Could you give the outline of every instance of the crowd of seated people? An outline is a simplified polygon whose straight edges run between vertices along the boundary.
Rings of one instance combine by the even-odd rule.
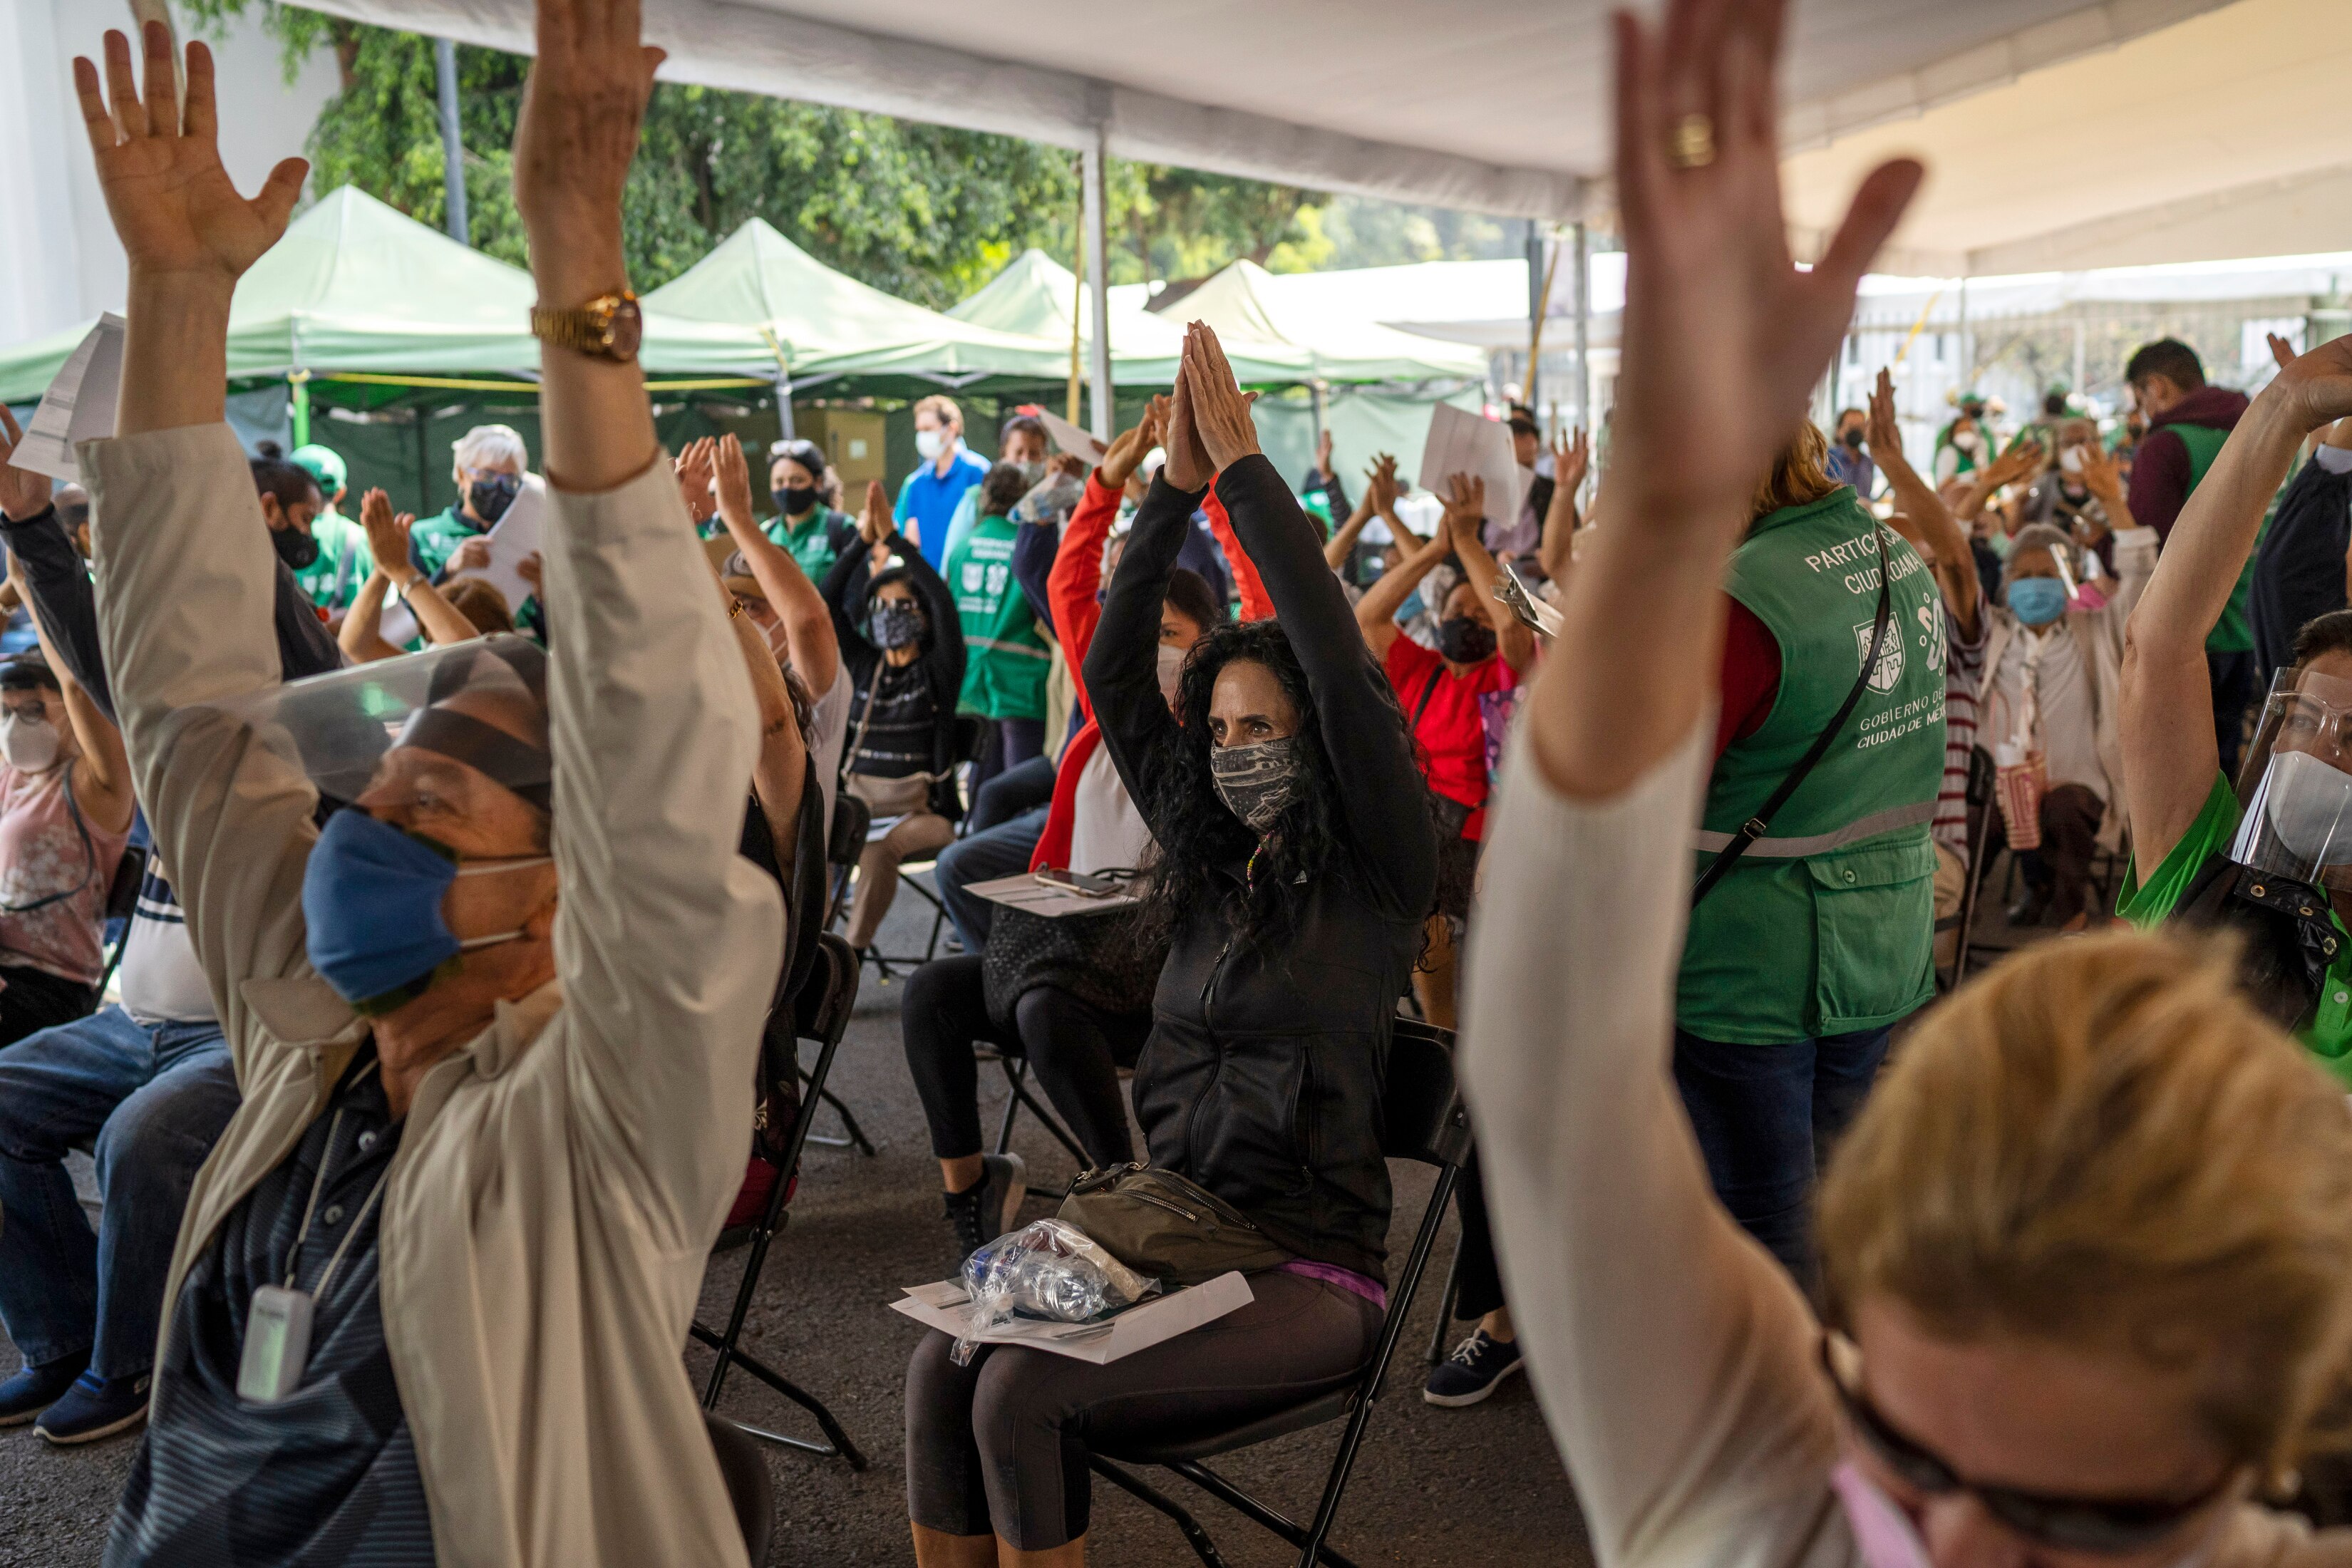
[[[1088,1172],[1148,1166],[1255,1238],[1245,1305],[1104,1363],[925,1331],[905,1371],[906,1519],[923,1568],[1085,1562],[1092,1457],[1173,1428],[1245,1425],[1363,1371],[1391,1310],[1389,1063],[1402,1017],[1454,1043],[1476,1148],[1463,1164],[1455,1315],[1476,1324],[1423,1392],[1458,1408],[1527,1373],[1604,1562],[2321,1563],[2346,1548],[2301,1520],[2352,1365],[2352,624],[2338,507],[2352,440],[2352,338],[2292,354],[2252,397],[2208,386],[2194,353],[2167,339],[2131,356],[2138,445],[2119,453],[2063,395],[2005,447],[1989,403],[1965,401],[1922,470],[1906,457],[1890,378],[1824,433],[1803,411],[1922,170],[1880,167],[1812,266],[1787,254],[1776,182],[1778,8],[1670,0],[1662,24],[1619,19],[1616,177],[1629,252],[1622,369],[1598,484],[1588,438],[1511,411],[1518,492],[1444,474],[1425,538],[1386,454],[1351,502],[1327,437],[1302,499],[1274,466],[1215,331],[1191,322],[1172,388],[1101,449],[1053,458],[1043,421],[1016,414],[985,460],[945,396],[915,405],[920,467],[847,515],[822,447],[776,442],[764,518],[736,434],[664,450],[631,339],[621,202],[652,77],[632,5],[543,0],[512,172],[544,339],[538,464],[511,427],[478,426],[454,444],[452,504],[420,521],[323,447],[244,448],[225,418],[229,300],[298,199],[299,159],[246,199],[221,169],[211,52],[152,25],[76,66],[77,92],[130,281],[117,428],[79,448],[85,494],[11,464],[24,434],[0,409],[0,535],[36,646],[0,661],[0,1322],[23,1363],[0,1384],[0,1419],[67,1447],[139,1430],[106,1563],[742,1563],[745,1534],[680,1356],[712,1245],[777,1168],[772,1021],[805,1000],[828,922],[869,960],[906,868],[928,862],[955,942],[906,977],[895,1020],[939,1170],[951,1268],[1033,1215],[1028,1165],[982,1130],[982,1062],[1028,1076]],[[2002,855],[2063,933],[1944,994],[1936,925]],[[540,542],[518,560],[497,531],[528,493]],[[1108,912],[1055,920],[1026,895],[1044,885]],[[87,1149],[100,1186],[93,1226],[68,1166]],[[1979,752],[1997,771],[1997,810],[1969,793]]]

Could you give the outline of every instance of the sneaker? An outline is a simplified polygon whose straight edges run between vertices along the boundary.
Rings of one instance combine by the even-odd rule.
[[[42,1414],[34,1430],[52,1444],[68,1446],[94,1441],[129,1430],[146,1419],[152,1379],[147,1373],[105,1380],[92,1371],[84,1371],[65,1394]]]
[[[31,1421],[67,1393],[88,1364],[86,1355],[66,1358],[40,1366],[26,1366],[0,1383],[0,1428]]]
[[[1523,1364],[1517,1341],[1498,1342],[1480,1329],[1461,1342],[1450,1358],[1433,1372],[1424,1387],[1424,1402],[1434,1405],[1458,1407],[1480,1403],[1494,1394],[1507,1376],[1522,1370]]]
[[[982,1246],[1018,1226],[1018,1210],[1026,1195],[1025,1162],[1018,1154],[983,1155],[983,1179],[966,1192],[944,1194],[945,1215],[954,1228],[957,1247],[957,1268]]]

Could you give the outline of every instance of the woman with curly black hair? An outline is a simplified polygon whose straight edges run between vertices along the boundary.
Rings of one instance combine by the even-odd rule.
[[[1164,444],[1170,456],[1141,507],[1083,667],[1108,752],[1160,848],[1151,897],[1171,942],[1132,1087],[1151,1165],[1186,1176],[1247,1215],[1292,1260],[1251,1277],[1251,1303],[1207,1325],[1102,1367],[1016,1347],[983,1347],[964,1368],[952,1365],[947,1335],[929,1335],[914,1354],[908,1384],[909,1501],[918,1560],[926,1568],[995,1563],[999,1545],[1034,1563],[1082,1563],[1087,1520],[1087,1444],[1171,1424],[1237,1422],[1348,1378],[1370,1356],[1381,1320],[1391,1192],[1381,1143],[1383,1076],[1394,1010],[1420,948],[1436,883],[1436,838],[1401,712],[1298,503],[1258,447],[1250,410],[1212,332],[1192,326]],[[1179,549],[1213,479],[1242,544],[1267,586],[1277,620],[1210,628],[1186,658],[1171,715],[1156,679],[1161,607]]]

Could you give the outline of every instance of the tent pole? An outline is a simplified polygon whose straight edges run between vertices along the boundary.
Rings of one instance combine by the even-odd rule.
[[[1528,309],[1530,341],[1526,374],[1523,379],[1522,402],[1540,419],[1539,363],[1545,315],[1558,258],[1556,251],[1547,264],[1545,241],[1538,219],[1528,218],[1524,247],[1529,291]]]
[[[774,385],[780,427],[781,439],[790,440],[797,438],[793,404],[793,381],[789,374],[779,375]]]
[[[1091,433],[1107,443],[1115,435],[1115,390],[1112,378],[1108,294],[1107,190],[1105,182],[1106,140],[1101,126],[1097,126],[1081,154],[1081,181],[1083,189],[1085,269],[1092,329],[1088,369],[1092,387]]]
[[[1589,276],[1589,236],[1586,223],[1580,219],[1573,226],[1573,274],[1575,291],[1575,334],[1574,352],[1577,384],[1575,400],[1577,426],[1590,431],[1593,424],[1589,408],[1591,384],[1589,367],[1591,311]]]
[[[464,176],[457,75],[454,42],[445,37],[435,41],[440,130],[445,158],[445,222],[447,234],[460,244],[469,244],[469,221]]]

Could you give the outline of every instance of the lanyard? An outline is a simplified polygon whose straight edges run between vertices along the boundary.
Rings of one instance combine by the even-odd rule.
[[[296,1289],[300,1253],[309,1231],[339,1133],[344,1108],[339,1107],[331,1122],[329,1139],[306,1205],[305,1213],[292,1249],[286,1283],[288,1290]],[[331,1279],[381,1195],[390,1173],[390,1163],[380,1175],[310,1295],[315,1300],[323,1300]],[[372,1061],[352,1082],[354,1088],[378,1068],[381,1063]]]

